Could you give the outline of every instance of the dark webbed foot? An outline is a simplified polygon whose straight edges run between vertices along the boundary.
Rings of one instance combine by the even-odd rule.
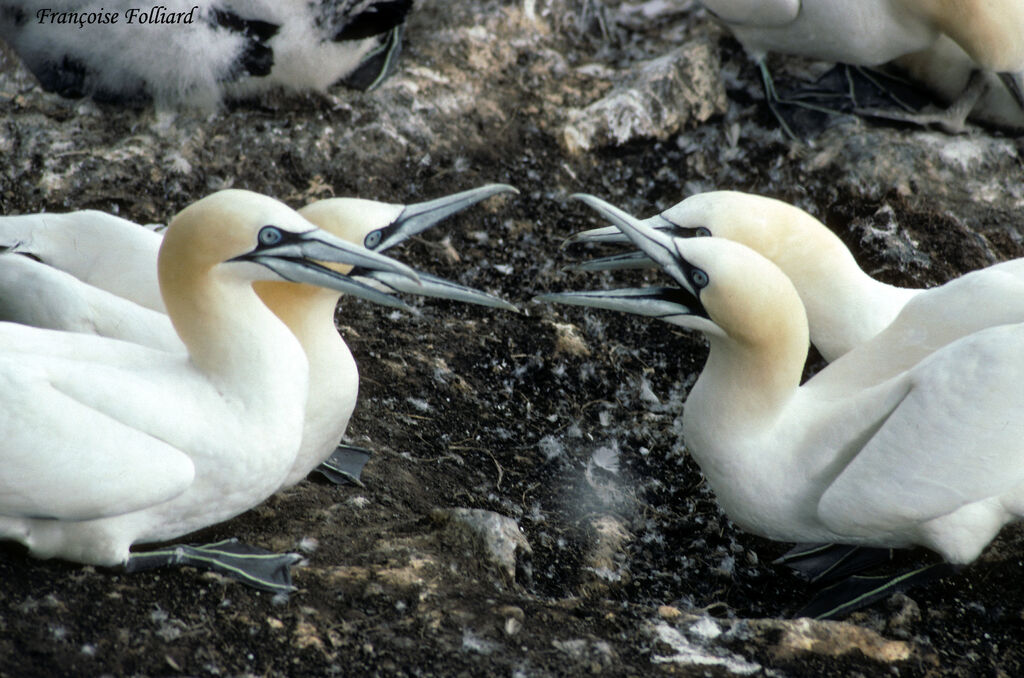
[[[933,563],[908,572],[893,575],[871,576],[858,575],[850,577],[822,590],[806,605],[796,613],[793,617],[809,617],[817,619],[837,619],[892,595],[955,573],[960,569],[947,563]]]
[[[339,444],[334,453],[324,462],[314,470],[331,482],[338,485],[349,484],[362,487],[361,474],[363,468],[372,454],[370,450],[360,447],[343,444]]]
[[[800,578],[812,583],[828,584],[892,561],[893,557],[892,549],[873,548],[838,544],[799,544],[773,562],[791,568]]]
[[[290,568],[302,558],[297,554],[279,554],[241,543],[234,538],[203,545],[174,545],[157,550],[133,553],[125,564],[125,572],[137,572],[161,567],[186,565],[215,572],[240,581],[254,588],[275,593],[288,593],[295,590],[291,580]]]

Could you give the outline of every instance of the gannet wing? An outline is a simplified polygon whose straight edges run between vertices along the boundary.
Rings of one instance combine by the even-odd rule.
[[[703,4],[713,13],[728,23],[761,27],[774,27],[786,25],[796,19],[799,13],[801,4],[800,0],[703,0]]]
[[[162,235],[128,220],[98,211],[85,210],[63,214],[42,213],[14,216],[0,217],[0,248],[9,248],[18,253],[29,255],[86,283],[151,309],[166,312],[159,289],[156,262]]]
[[[0,425],[3,435],[0,445],[0,517],[86,520],[128,513],[167,501],[186,490],[192,483],[195,471],[192,461],[186,454],[138,430],[123,424],[55,388],[45,371],[15,356],[0,360]]]
[[[178,337],[167,315],[144,307],[129,300],[88,284],[67,273],[20,254],[0,254],[0,320],[41,328],[84,333],[119,339],[162,350],[182,351],[185,347]]]
[[[838,534],[864,537],[903,531],[969,504],[1019,491],[1024,481],[1024,361],[1020,347],[1024,345],[1024,325],[1003,325],[966,337],[929,356],[906,374],[880,387],[906,388],[903,379],[909,380],[909,389],[905,397],[824,492],[817,509],[822,521]]]

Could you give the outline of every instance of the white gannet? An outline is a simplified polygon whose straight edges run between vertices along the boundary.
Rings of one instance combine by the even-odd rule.
[[[415,275],[407,266],[323,232],[277,200],[245,191],[220,191],[185,208],[170,224],[158,254],[158,277],[169,316],[188,353],[162,351],[126,342],[77,333],[45,330],[12,323],[0,323],[0,380],[4,385],[0,410],[0,457],[5,471],[0,477],[0,537],[23,543],[33,556],[109,566],[130,563],[132,544],[168,540],[230,518],[259,503],[275,491],[291,469],[301,439],[309,367],[298,340],[255,294],[251,283],[261,280],[291,280],[349,290],[353,281],[317,262],[332,262]],[[167,561],[184,560],[171,553]]]
[[[971,59],[978,70],[995,73],[1002,77],[1020,106],[1024,107],[1024,98],[1014,74],[1024,71],[1024,5],[1017,0],[863,0],[856,2],[829,0],[702,0],[703,4],[722,20],[762,68],[769,99],[775,95],[763,63],[767,52],[792,54],[820,60],[867,66],[880,65],[908,54],[928,50],[943,34],[958,44]],[[984,79],[975,79],[960,95],[964,100],[961,119],[949,121],[947,126],[957,129],[984,88]]]
[[[389,73],[400,49],[402,26],[413,0],[318,0],[310,2],[291,0],[164,0],[161,4],[142,7],[124,0],[0,0],[0,38],[12,46],[45,89],[67,97],[91,96],[99,101],[139,106],[151,100],[162,106],[188,105],[203,108],[215,107],[223,99],[249,96],[277,87],[294,90],[323,89],[339,81],[362,90],[374,87]]]
[[[965,335],[998,324],[1024,321],[1024,259],[1009,260],[968,274],[929,290],[903,288],[876,281],[861,269],[842,241],[827,227],[804,210],[779,200],[735,191],[715,191],[694,195],[642,223],[678,237],[707,235],[726,238],[747,245],[776,264],[789,277],[803,300],[810,326],[811,341],[827,361],[834,360],[886,330],[890,348],[868,374],[888,376],[884,369],[905,369],[935,349]],[[637,252],[590,261],[574,268],[588,270],[656,266],[644,253]],[[585,231],[569,238],[567,242],[625,242],[625,236],[613,226]]]
[[[0,319],[54,329],[90,332],[169,350],[184,348],[164,314],[151,309],[164,307],[154,301],[156,256],[162,236],[132,222],[94,211],[84,211],[61,215],[37,214],[0,218],[0,244],[10,246],[14,253],[0,254]],[[302,446],[282,487],[294,485],[331,455],[345,431],[355,405],[358,388],[358,372],[353,357],[333,323],[339,292],[318,287],[281,282],[257,282],[254,286],[261,299],[293,331],[305,351],[311,369]],[[435,225],[448,216],[496,194],[516,191],[511,185],[493,184],[420,203],[403,205],[351,198],[333,198],[317,201],[298,211],[325,232],[381,252]],[[496,297],[422,273],[417,283],[406,284],[404,275],[380,271],[354,271],[344,266],[334,267],[341,273],[368,278],[393,290],[513,310],[513,306]],[[395,304],[388,295],[377,294],[370,301]],[[115,274],[119,266],[127,270],[128,285]]]
[[[829,373],[849,361],[865,367],[879,355],[874,341],[851,352],[800,386],[809,339],[807,321],[799,295],[787,276],[774,264],[744,245],[720,238],[674,238],[594,197],[582,194],[579,198],[617,226],[673,279],[677,287],[548,294],[538,299],[649,315],[705,334],[711,347],[707,362],[688,397],[683,417],[683,437],[726,513],[743,529],[775,540],[841,543],[885,547],[926,546],[954,565],[972,562],[1004,524],[1024,517],[1024,458],[1019,451],[1024,436],[1024,359],[1018,348],[1024,341],[1024,323],[995,326],[956,340],[882,382],[868,386],[831,379]]]

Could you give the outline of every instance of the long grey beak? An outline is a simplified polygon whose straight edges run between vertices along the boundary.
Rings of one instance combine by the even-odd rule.
[[[401,300],[326,267],[319,262],[346,264],[366,270],[383,271],[409,280],[418,285],[419,276],[413,269],[391,258],[348,242],[319,229],[314,229],[300,233],[282,230],[274,226],[264,226],[259,235],[259,243],[255,249],[232,260],[256,262],[270,269],[285,281],[314,285],[361,297],[388,306],[408,308]]]
[[[657,264],[640,250],[621,254],[598,258],[578,263],[567,265],[563,270],[575,272],[589,272],[634,269],[643,269],[656,268]]]
[[[264,263],[260,259],[269,257],[284,260],[311,260],[343,264],[374,270],[384,270],[396,273],[418,281],[419,275],[410,267],[387,256],[353,243],[346,241],[320,229],[315,228],[306,232],[296,233],[279,229],[273,226],[266,226],[259,232],[260,244],[252,251],[237,259],[248,259]]]
[[[653,317],[668,321],[683,316],[706,315],[702,305],[695,297],[686,290],[672,287],[639,288],[553,293],[536,296],[533,301],[552,303],[559,303],[618,311],[639,315]]]
[[[352,271],[350,275],[372,279],[384,285],[394,291],[415,294],[422,296],[446,299],[516,312],[520,311],[517,307],[499,297],[440,278],[420,272],[420,285],[413,284],[406,278],[390,272],[376,271]]]
[[[407,239],[428,229],[448,217],[490,197],[503,193],[518,193],[518,189],[506,184],[490,184],[484,186],[425,202],[407,205],[392,223],[367,235],[363,242],[365,246],[376,251],[383,251]]]
[[[625,243],[630,240],[615,226],[607,226],[579,232],[570,236],[563,241],[561,248],[578,243]],[[696,234],[696,230],[677,226],[660,215],[656,215],[641,221],[648,227],[665,231],[676,237],[690,237]],[[572,196],[577,197],[582,194]]]
[[[594,196],[587,194],[576,194],[571,197],[583,202],[610,221],[638,247],[681,285],[689,289],[690,283],[680,265],[681,258],[674,242],[674,238],[660,230],[651,227],[643,221],[635,218],[618,208]]]

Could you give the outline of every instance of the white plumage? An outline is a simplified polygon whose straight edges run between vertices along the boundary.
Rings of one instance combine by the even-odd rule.
[[[677,235],[704,233],[742,243],[774,262],[790,279],[801,297],[809,321],[811,341],[826,360],[834,360],[885,331],[891,347],[885,354],[884,364],[906,368],[945,343],[991,326],[1024,320],[1024,259],[1008,261],[966,275],[935,288],[925,290],[898,287],[874,280],[861,269],[843,242],[822,223],[799,208],[772,198],[731,191],[715,191],[692,196],[644,222],[647,226]],[[614,226],[579,233],[569,241],[625,241],[625,237]],[[616,268],[624,265],[655,266],[647,256],[598,260],[580,268]],[[879,375],[881,363],[870,371]]]
[[[25,543],[33,555],[104,565],[125,563],[132,543],[167,540],[237,515],[274,493],[291,469],[301,440],[309,367],[301,347],[289,329],[267,309],[251,288],[254,281],[287,278],[348,289],[349,279],[310,262],[311,254],[318,260],[385,269],[415,276],[408,267],[324,233],[278,201],[243,191],[221,191],[186,208],[171,222],[159,253],[159,280],[168,314],[188,352],[170,352],[84,334],[43,330],[10,323],[0,323],[1,430],[0,536]]]
[[[955,564],[974,560],[1003,525],[1024,516],[1024,457],[1019,453],[1024,430],[1024,361],[1018,347],[1024,342],[1024,324],[999,325],[959,339],[878,383],[868,385],[829,376],[843,366],[867,366],[887,349],[876,340],[859,347],[799,386],[808,340],[807,323],[799,295],[783,271],[746,246],[719,238],[674,238],[591,196],[579,197],[611,221],[668,273],[679,287],[544,295],[542,299],[659,316],[674,324],[704,332],[711,346],[707,364],[689,395],[684,413],[683,436],[727,514],[744,529],[773,539],[803,542],[830,542],[889,547],[924,545]]]
[[[711,11],[720,17],[754,58],[761,62],[769,51],[858,65],[876,66],[913,53],[929,51],[943,36],[958,45],[978,69],[1001,75],[1020,107],[1024,107],[1024,96],[1017,83],[1024,68],[1024,3],[1014,0],[769,0],[758,3],[747,0],[701,0]],[[964,90],[955,95],[971,98],[979,94],[978,88],[968,92],[965,83]],[[928,83],[934,85],[945,78],[934,71]],[[956,70],[949,73],[949,83],[960,79],[961,73]],[[949,92],[950,85],[943,82],[938,91]],[[968,102],[962,114],[966,115],[973,104]]]
[[[157,253],[162,239],[160,234],[131,222],[93,210],[55,215],[46,213],[0,218],[0,246],[14,246],[15,253],[0,255],[0,319],[34,326],[93,333],[172,351],[185,349],[165,314],[155,274]],[[331,455],[344,433],[355,406],[358,389],[358,371],[353,357],[333,324],[339,291],[289,283],[259,282],[254,285],[259,296],[299,339],[311,367],[302,445],[282,487],[294,485]],[[495,184],[408,206],[349,198],[334,198],[314,202],[298,211],[311,222],[334,236],[381,251],[431,227],[449,215],[498,193],[515,191],[511,186]],[[514,306],[490,295],[423,274],[416,285],[402,286],[402,276],[366,270],[365,274],[408,292],[514,310]],[[348,291],[378,302],[399,305],[398,301],[371,288],[352,288]]]

